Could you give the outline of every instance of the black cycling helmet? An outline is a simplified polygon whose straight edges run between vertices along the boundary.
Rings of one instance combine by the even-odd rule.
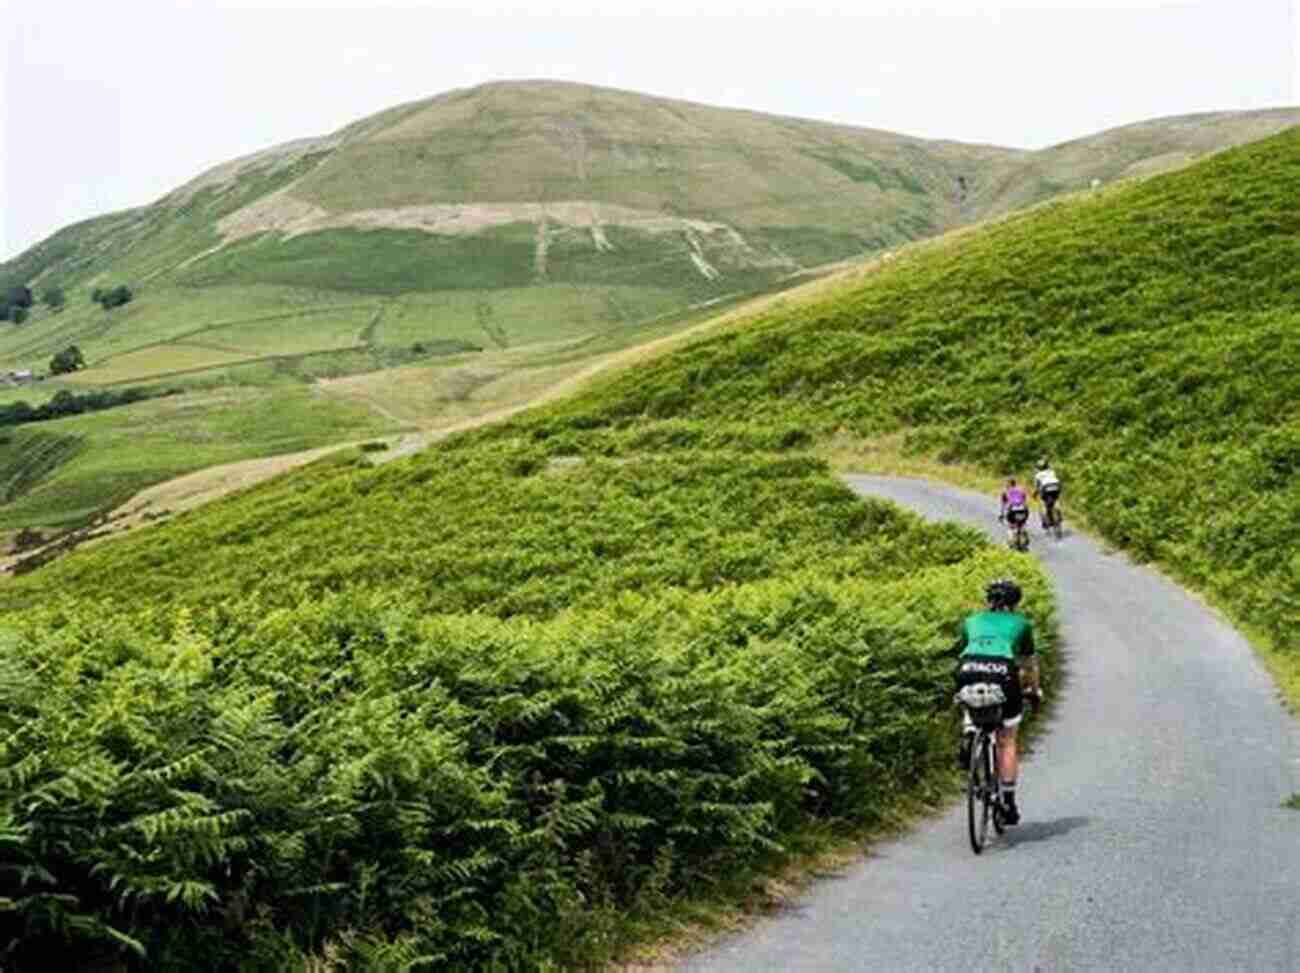
[[[996,608],[1004,607],[1014,609],[1020,602],[1022,595],[1021,588],[1010,578],[999,578],[989,583],[986,589],[986,598],[990,606]]]

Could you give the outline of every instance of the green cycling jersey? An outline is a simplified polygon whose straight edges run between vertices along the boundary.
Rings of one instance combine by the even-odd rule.
[[[1011,659],[1021,656],[1033,656],[1035,649],[1031,623],[1022,614],[1006,611],[985,611],[968,616],[963,622],[957,646],[962,656],[987,656]]]

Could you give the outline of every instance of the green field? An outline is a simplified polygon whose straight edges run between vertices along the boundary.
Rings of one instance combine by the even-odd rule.
[[[165,353],[167,343],[199,338],[212,330],[235,326],[262,328],[267,336],[311,332],[319,326],[328,332],[341,314],[361,318],[377,304],[361,295],[338,295],[332,292],[272,286],[243,286],[205,289],[162,287],[142,289],[133,303],[106,312],[78,294],[63,311],[53,313],[44,308],[21,327],[0,330],[0,359],[44,371],[49,357],[69,344],[78,344],[91,367],[127,353],[157,349]]]
[[[49,380],[38,383],[30,383],[16,386],[0,385],[0,406],[8,405],[16,402],[23,401],[34,407],[38,406],[49,400],[58,390],[71,387],[62,382]]]
[[[36,485],[74,458],[84,445],[84,439],[75,433],[37,428],[19,428],[0,433],[0,501],[8,503],[27,493]]]
[[[428,300],[401,298],[358,308],[345,307],[269,317],[219,327],[100,360],[64,379],[10,390],[0,403],[22,400],[35,407],[63,387],[80,394],[99,388],[153,387],[182,391],[180,398],[41,424],[52,429],[68,425],[86,446],[82,456],[48,481],[0,504],[0,529],[75,527],[111,510],[142,488],[210,466],[465,420],[495,409],[518,406],[611,353],[679,331],[708,313],[675,311],[675,303],[652,288],[584,288],[550,285],[543,301],[529,293],[465,291]]]
[[[682,310],[673,292],[646,286],[607,287],[553,284],[548,286],[473,292],[449,291],[421,298],[407,298],[387,306],[372,339],[380,345],[399,346],[441,338],[456,338],[492,347],[507,347],[590,336],[611,327],[624,326],[634,328],[658,315]]]
[[[362,405],[323,395],[307,387],[266,389],[230,387],[210,392],[197,392],[148,401],[91,414],[48,421],[0,431],[14,438],[10,447],[0,447],[0,482],[20,482],[23,489],[10,491],[0,511],[0,529],[34,526],[46,528],[74,526],[121,503],[146,486],[212,465],[295,451],[394,431],[398,426]],[[24,436],[66,438],[82,444],[80,450],[63,464],[31,474]]]

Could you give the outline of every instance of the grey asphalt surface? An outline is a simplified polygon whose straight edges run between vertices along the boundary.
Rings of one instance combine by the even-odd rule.
[[[1023,820],[977,858],[967,843],[964,803],[925,822],[904,837],[875,847],[860,864],[816,882],[800,900],[770,919],[689,959],[687,970],[1207,970],[1300,971],[1300,812],[1280,806],[1300,785],[1300,724],[1283,710],[1272,683],[1243,637],[1180,587],[1067,529],[1059,543],[1033,529],[1031,549],[1055,580],[1068,674],[1048,730],[1021,768],[1019,793]],[[847,476],[853,490],[894,500],[930,518],[964,521],[996,535],[996,505],[989,498],[920,480]]]

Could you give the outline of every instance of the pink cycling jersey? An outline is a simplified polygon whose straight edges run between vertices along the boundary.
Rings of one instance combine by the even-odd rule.
[[[1026,491],[1018,486],[1008,488],[1002,495],[1003,508],[1021,506],[1026,506],[1028,501]]]

